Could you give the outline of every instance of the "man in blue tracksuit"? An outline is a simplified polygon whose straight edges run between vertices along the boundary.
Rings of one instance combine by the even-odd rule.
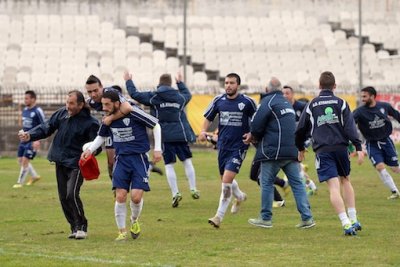
[[[127,89],[131,97],[140,103],[150,107],[151,116],[152,115],[159,119],[162,131],[163,153],[166,175],[172,194],[172,208],[178,207],[179,203],[182,199],[182,195],[179,191],[177,183],[177,179],[174,167],[177,157],[182,161],[189,184],[191,195],[193,199],[199,199],[200,195],[196,187],[196,183],[195,170],[191,159],[192,154],[188,144],[195,142],[196,138],[192,129],[187,119],[184,109],[191,99],[191,93],[182,81],[182,76],[178,73],[176,80],[178,90],[171,87],[172,81],[170,74],[164,74],[160,76],[159,84],[156,91],[138,92],[132,80],[132,75],[125,71],[124,77]]]
[[[358,155],[358,162],[360,165],[364,157],[353,116],[346,101],[333,95],[333,91],[336,87],[334,75],[328,71],[321,74],[319,82],[320,94],[315,98],[306,106],[306,110],[302,114],[296,132],[296,145],[299,151],[299,160],[303,161],[305,150],[304,143],[310,134],[312,139],[312,147],[316,154],[316,168],[320,182],[327,182],[328,187],[330,194],[330,201],[341,221],[345,235],[355,235],[357,230],[361,230],[361,226],[357,219],[355,204],[355,196],[353,188],[349,178],[350,170],[350,162],[347,148],[350,141],[355,145]],[[343,198],[341,194],[341,184],[343,191]]]
[[[272,216],[273,186],[274,180],[280,169],[284,171],[287,176],[295,198],[298,210],[301,215],[301,223],[296,226],[299,228],[308,228],[313,227],[315,223],[312,216],[308,199],[300,174],[300,167],[297,161],[297,150],[295,144],[295,129],[296,125],[294,109],[291,104],[285,99],[281,90],[281,84],[277,78],[272,78],[268,85],[269,91],[261,101],[260,105],[251,122],[251,135],[245,139],[245,143],[252,141],[257,142],[257,149],[254,161],[261,161],[261,176],[260,180],[261,188],[261,210],[259,218],[249,219],[249,223],[259,227],[268,228],[272,228]]]
[[[393,172],[400,173],[397,154],[394,144],[390,137],[393,129],[389,116],[390,116],[400,122],[400,113],[396,110],[388,103],[376,101],[377,91],[372,87],[366,87],[361,90],[361,98],[364,105],[358,108],[354,112],[354,118],[362,134],[366,140],[366,146],[369,158],[377,170],[382,181],[393,193],[387,199],[399,199],[400,197],[399,191],[391,175],[385,170],[385,164],[391,168]]]
[[[97,119],[90,115],[90,109],[86,106],[83,94],[80,91],[74,90],[68,93],[66,107],[59,109],[51,116],[49,120],[26,132],[19,133],[20,141],[33,141],[45,138],[50,136],[56,131],[55,136],[48,154],[49,161],[55,162],[58,191],[59,197],[64,214],[70,225],[71,231],[69,238],[80,239],[85,239],[87,236],[87,229],[88,223],[84,213],[83,204],[79,195],[81,187],[83,183],[83,178],[78,165],[83,145],[91,141],[96,137],[99,126]]]

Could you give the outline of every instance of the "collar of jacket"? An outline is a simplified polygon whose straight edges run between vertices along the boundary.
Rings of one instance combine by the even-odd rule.
[[[160,93],[169,91],[174,90],[175,90],[175,89],[169,86],[165,85],[159,85],[157,88],[157,92]]]
[[[334,95],[333,91],[328,89],[321,89],[320,94],[318,95],[323,96],[325,96]]]
[[[271,91],[262,95],[261,98],[261,99],[267,96],[272,96],[270,95],[278,94],[283,95],[283,92],[280,90],[273,90],[275,91]]]

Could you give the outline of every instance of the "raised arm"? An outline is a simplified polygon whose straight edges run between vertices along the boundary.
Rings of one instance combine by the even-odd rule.
[[[151,98],[153,97],[155,93],[153,92],[138,92],[132,80],[132,74],[131,74],[127,71],[125,71],[123,77],[126,83],[126,87],[129,94],[132,98],[142,104],[149,106],[151,105],[150,102]]]

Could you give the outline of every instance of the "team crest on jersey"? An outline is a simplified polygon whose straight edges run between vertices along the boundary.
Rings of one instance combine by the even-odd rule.
[[[385,112],[384,108],[380,108],[380,112],[383,114],[385,114]]]
[[[242,112],[243,108],[244,110],[245,104],[241,102],[241,103],[238,104],[239,111],[240,109]]]
[[[129,126],[130,122],[130,118],[125,118],[124,117],[123,122],[126,126]]]
[[[30,117],[34,117],[35,116],[35,112],[31,112],[30,115]]]

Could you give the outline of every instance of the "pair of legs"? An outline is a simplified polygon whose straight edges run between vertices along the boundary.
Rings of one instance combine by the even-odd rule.
[[[140,226],[138,220],[142,210],[143,204],[143,191],[151,191],[148,182],[148,172],[149,162],[146,154],[133,154],[131,155],[117,155],[113,175],[113,187],[116,188],[116,200],[114,209],[116,222],[119,232],[119,234],[115,241],[122,241],[127,239],[127,234],[126,221],[127,213],[126,202],[129,189],[131,192],[130,197],[131,219],[131,225],[130,232],[133,239],[136,239],[140,233]]]
[[[163,146],[163,157],[165,165],[165,171],[168,183],[171,190],[172,198],[172,207],[176,208],[179,206],[179,202],[182,200],[182,196],[179,190],[177,180],[177,176],[174,167],[177,158],[183,163],[185,174],[189,184],[189,188],[193,199],[199,199],[200,195],[196,187],[196,176],[194,167],[192,161],[192,154],[187,142],[164,142]]]
[[[355,200],[355,193],[349,178],[350,170],[350,163],[348,153],[347,151],[334,151],[330,152],[316,153],[316,163],[317,171],[320,182],[327,182],[330,195],[330,200],[331,204],[339,218],[344,229],[345,235],[355,235],[357,230],[361,230],[361,226],[358,221],[357,216]]]
[[[127,234],[126,221],[127,214],[126,201],[128,193],[127,189],[120,188],[116,188],[115,216],[116,223],[119,231],[119,235],[116,240],[119,241],[118,238],[122,240],[126,239]],[[143,190],[139,189],[132,189],[130,196],[130,203],[131,215],[130,219],[132,224],[131,229],[131,235],[135,240],[139,236],[140,232],[140,228],[137,222],[138,219],[142,210],[143,204]]]
[[[26,178],[28,174],[31,174],[31,178],[26,185],[30,185],[40,179],[40,177],[30,162],[36,155],[36,151],[39,145],[37,142],[29,142],[27,143],[20,143],[18,150],[18,162],[20,166],[20,172],[17,181],[17,183],[12,187],[17,188],[22,187],[25,182]]]
[[[260,181],[261,187],[261,205],[260,218],[264,221],[271,221],[272,219],[273,186],[275,178],[281,168],[288,178],[288,181],[292,189],[295,200],[296,201],[297,209],[301,216],[301,220],[304,222],[308,222],[313,221],[313,219],[310,207],[303,182],[302,182],[299,171],[299,163],[293,160],[276,160],[272,161],[265,161],[261,163],[261,177]]]
[[[240,169],[242,163],[245,157],[247,150],[240,150],[234,151],[220,150],[218,156],[219,166],[221,177],[221,193],[219,201],[219,205],[215,216],[207,221],[215,227],[218,228],[224,217],[227,209],[231,201],[233,195],[235,198],[231,209],[231,213],[238,213],[241,202],[245,201],[247,197],[245,193],[241,191],[237,182],[235,178]]]
[[[71,234],[68,238],[82,239],[86,238],[87,233],[87,229],[88,223],[84,211],[83,204],[80,197],[80,189],[83,183],[83,178],[79,169],[80,168],[70,168],[56,163],[56,172],[58,192],[60,201],[65,217],[70,225],[71,230]]]
[[[386,187],[391,191],[392,195],[387,198],[389,199],[396,199],[400,198],[399,191],[392,177],[385,167],[385,163],[395,173],[400,173],[400,170],[397,158],[397,153],[394,145],[391,139],[387,138],[386,140],[382,141],[368,141],[366,145],[368,155],[372,163],[375,167],[381,180]]]

